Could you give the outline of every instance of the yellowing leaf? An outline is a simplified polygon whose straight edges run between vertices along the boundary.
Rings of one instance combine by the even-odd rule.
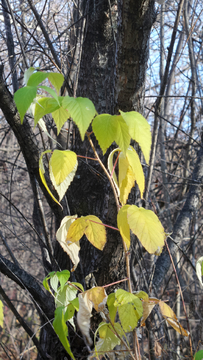
[[[69,227],[70,227],[71,223],[73,223],[77,217],[77,215],[73,215],[75,216],[68,216],[64,217],[56,234],[56,238],[65,252],[67,253],[71,260],[74,266],[73,267],[70,271],[74,271],[76,268],[80,260],[79,256],[79,252],[80,248],[79,241],[74,243],[71,242],[66,240],[67,235]]]
[[[67,240],[73,242],[80,240],[83,235],[85,234],[87,238],[92,244],[94,246],[100,250],[103,250],[104,246],[106,242],[106,233],[105,226],[104,226],[99,218],[95,216],[91,215],[88,216],[79,218],[73,223],[71,225],[68,232],[67,236]]]
[[[130,137],[128,127],[126,123],[120,115],[114,115],[112,116],[108,114],[103,114],[96,116],[94,120],[93,119],[92,127],[96,137],[103,152],[104,153],[105,153],[108,147],[115,141],[119,146],[121,150],[125,153],[130,143]]]
[[[70,185],[70,184],[73,180],[74,179],[77,168],[78,162],[76,162],[76,164],[74,168],[68,175],[66,178],[60,185],[56,185],[55,180],[55,179],[52,172],[52,168],[50,166],[50,178],[59,196],[59,201],[61,201],[61,200],[65,194],[67,190]]]
[[[139,208],[135,205],[131,205],[127,211],[127,217],[128,223],[132,232],[136,235],[142,244],[149,253],[153,253],[157,251],[158,247],[164,247],[164,240],[165,236],[164,229],[161,223],[158,218],[151,210],[147,210],[143,208]]]
[[[73,152],[69,150],[64,151],[58,150],[54,150],[50,160],[49,165],[51,167],[52,171],[55,181],[56,185],[60,185],[67,177],[73,170],[75,166],[77,163],[77,155]]]
[[[129,128],[129,133],[133,140],[135,140],[140,146],[144,155],[147,165],[149,162],[149,158],[151,146],[151,137],[150,126],[146,119],[140,114],[139,113],[134,111],[128,112],[124,112],[120,111],[121,116],[122,116]]]
[[[46,150],[48,151],[44,151],[41,155],[39,161],[39,173],[43,184],[50,195],[55,202],[61,207],[62,207],[61,205],[53,195],[47,185],[44,174],[45,174],[45,171],[43,163],[43,156],[44,154],[52,152],[51,150]]]
[[[155,298],[149,298],[142,301],[143,311],[143,316],[141,322],[141,326],[144,326],[145,324],[145,322],[148,317],[153,309],[155,305],[159,303],[159,300]]]
[[[34,109],[34,126],[35,124],[35,127],[39,120],[40,119],[45,115],[53,112],[60,107],[59,106],[58,102],[54,99],[49,97],[43,97],[37,99]]]
[[[57,91],[58,95],[59,93],[59,92],[63,84],[64,80],[64,76],[62,74],[58,73],[56,73],[50,72],[49,74],[48,72],[48,77],[50,81]]]
[[[120,289],[116,291],[115,295],[116,299],[114,305],[118,307],[119,319],[120,317],[121,324],[125,332],[128,332],[133,330],[137,325],[137,324],[143,313],[143,309],[141,300],[133,294],[130,293],[121,289]]]
[[[135,176],[130,166],[129,166],[127,170],[126,176],[124,180],[122,182],[120,188],[120,196],[119,198],[122,205],[125,205],[127,201],[129,194],[131,191],[131,190],[135,183]]]
[[[67,108],[68,112],[78,127],[81,135],[82,140],[84,140],[85,133],[87,130],[90,124],[96,113],[96,111],[93,103],[87,98],[83,98],[81,97],[75,98],[67,96],[63,98],[62,105],[66,110]]]
[[[92,302],[94,307],[97,312],[99,312],[103,310],[106,304],[107,299],[107,295],[104,288],[102,287],[94,287],[86,292],[90,301]]]
[[[67,120],[70,116],[70,115],[66,109],[65,109],[61,106],[62,107],[58,107],[58,109],[56,109],[53,113],[52,111],[52,116],[54,120],[57,127],[57,133],[58,135],[62,127]]]
[[[93,245],[100,250],[103,250],[104,246],[106,242],[106,232],[105,227],[102,223],[102,222],[98,217],[91,215],[87,216],[86,216],[85,220],[88,225],[85,230],[85,234],[87,238],[92,244]]]
[[[165,303],[163,301],[159,301],[159,304],[161,312],[163,316],[167,321],[176,331],[182,335],[187,336],[189,335],[189,332],[182,327],[177,318],[175,314],[171,308]]]
[[[91,338],[89,334],[90,324],[90,320],[92,309],[93,306],[91,301],[89,300],[87,292],[83,292],[78,295],[79,303],[79,311],[77,314],[77,322],[80,329],[82,333],[85,337],[90,345],[93,343]]]
[[[130,248],[130,228],[127,219],[127,211],[130,206],[131,205],[124,205],[119,211],[117,217],[117,224],[121,235],[123,239],[126,244],[128,249]]]
[[[118,333],[121,338],[124,334],[120,324],[115,322],[114,326],[114,330],[111,324],[109,324],[102,322],[99,326],[99,337],[100,337],[95,346],[95,352],[93,356],[99,359],[100,357],[104,358],[105,353],[108,353],[109,357],[110,355],[110,351],[114,349],[116,345],[120,345],[120,340],[117,335],[116,337],[115,330]]]
[[[132,146],[129,146],[126,153],[126,156],[134,174],[135,181],[136,181],[140,191],[141,197],[141,198],[143,197],[143,193],[145,186],[145,180],[143,171],[138,154]]]

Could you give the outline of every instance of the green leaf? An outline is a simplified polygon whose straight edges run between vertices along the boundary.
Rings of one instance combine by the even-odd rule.
[[[56,275],[57,275],[59,281],[61,286],[61,291],[63,290],[65,283],[69,280],[70,274],[71,273],[67,270],[62,270],[64,271],[57,271]]]
[[[54,271],[52,272],[51,272],[47,275],[43,281],[43,285],[47,291],[48,290],[50,293],[50,289],[48,281],[51,277],[55,275],[55,271]]]
[[[68,330],[64,317],[64,313],[63,311],[64,307],[58,307],[55,311],[55,317],[53,322],[53,326],[55,331],[59,338],[62,344],[69,355],[70,355],[72,359],[75,359],[71,351],[70,346],[70,345],[67,338],[68,334]]]
[[[3,303],[0,299],[0,327],[4,328],[3,327],[4,316],[3,309]]]
[[[130,248],[130,229],[127,218],[127,210],[129,209],[130,205],[125,205],[121,207],[117,215],[117,224],[121,235],[124,241],[125,242],[128,249]]]
[[[109,312],[109,315],[112,323],[114,324],[117,311],[117,307],[114,306],[115,300],[115,293],[112,293],[108,295],[107,304]]]
[[[142,316],[143,312],[143,308],[141,300],[136,296],[124,290],[120,289],[116,291],[115,295],[116,299],[114,305],[118,307],[119,318],[121,322],[122,328],[123,328],[125,332],[127,332],[131,331],[136,327],[139,320]]]
[[[103,152],[104,153],[105,153],[108,147],[115,141],[119,146],[121,150],[125,153],[130,143],[130,137],[128,127],[126,123],[121,116],[117,116],[117,115],[112,116],[108,114],[103,114],[95,117],[93,121],[92,127],[96,137]]]
[[[43,156],[44,154],[52,152],[51,150],[47,150],[43,152],[40,157],[39,162],[39,172],[42,182],[49,194],[56,203],[61,207],[62,207],[61,205],[53,195],[47,185],[44,174],[45,174],[45,171],[43,163]]]
[[[79,311],[79,300],[77,296],[75,299],[74,299],[70,302],[74,307],[76,310],[77,311]],[[80,285],[82,286],[81,283]]]
[[[64,315],[64,320],[67,321],[68,321],[73,318],[75,311],[75,309],[72,303],[70,303],[67,307],[66,311]]]
[[[120,339],[116,336],[115,331],[112,327],[112,325],[104,322],[101,322],[99,326],[99,341],[96,343],[95,348],[95,354],[97,357],[103,355],[108,352],[112,350],[118,345],[120,345]],[[123,333],[119,323],[114,324],[115,327],[117,332],[122,334],[121,336],[122,338]]]
[[[27,86],[37,87],[35,86],[37,86],[42,82],[48,77],[48,73],[39,71],[34,73],[29,77],[27,84]]]
[[[195,354],[194,360],[203,360],[203,350],[201,350],[199,351]]]
[[[57,102],[60,107],[60,98],[62,97],[58,97],[58,96],[55,91],[56,90],[54,90],[51,88],[47,86],[41,86],[37,87],[43,89],[51,95]]]
[[[16,104],[18,111],[20,115],[21,123],[23,122],[24,116],[36,96],[37,92],[37,87],[26,86],[26,87],[21,88],[15,92],[14,96],[14,100]]]
[[[202,277],[203,275],[203,257],[201,257],[197,260],[196,265],[196,273],[202,287],[203,287]]]
[[[106,233],[105,226],[104,226],[99,218],[93,215],[88,216],[77,219],[70,225],[67,236],[67,240],[73,242],[79,241],[84,234],[85,234],[87,238],[92,244],[94,246],[100,250],[103,250],[104,246],[106,242]]]
[[[33,67],[31,67],[25,71],[24,76],[24,82],[27,87],[27,83],[30,77],[36,69]]]
[[[67,110],[62,107],[60,107],[57,109],[53,112],[52,111],[52,116],[55,122],[57,129],[57,135],[59,134],[61,129],[64,124],[68,119],[70,116],[70,115]]]
[[[36,126],[39,120],[45,115],[53,112],[59,108],[59,106],[56,100],[52,98],[48,97],[45,97],[38,99],[35,105],[34,116],[34,125]]]
[[[140,146],[144,155],[146,163],[148,164],[149,162],[149,158],[151,146],[151,137],[150,126],[146,119],[140,114],[139,113],[134,111],[128,112],[124,112],[120,111],[120,113],[122,117],[125,121],[129,128],[129,133],[132,139],[136,141]]]
[[[74,168],[77,162],[77,156],[75,152],[68,150],[63,151],[59,150],[54,150],[50,160],[49,165],[52,169],[51,171],[52,171],[55,181],[56,185],[60,185],[67,177],[72,171]]]
[[[62,104],[64,108],[68,110],[68,112],[78,127],[81,135],[82,140],[84,140],[85,133],[87,130],[90,124],[96,113],[96,111],[94,105],[88,98],[84,98],[80,97],[76,98],[65,96],[63,100]]]
[[[56,307],[59,307],[63,305],[63,306],[67,306],[70,302],[76,298],[77,292],[78,291],[75,287],[70,285],[71,284],[67,284],[62,288],[64,289],[59,288],[55,298],[55,301]]]
[[[164,229],[161,223],[158,218],[151,210],[147,210],[141,207],[139,209],[136,205],[131,205],[127,211],[127,217],[128,223],[132,232],[136,235],[142,244],[149,253],[154,253],[164,246],[164,242],[165,234]]]
[[[59,93],[64,81],[64,77],[63,75],[59,73],[54,73],[52,72],[48,74],[48,77],[50,81],[55,88],[59,96]]]

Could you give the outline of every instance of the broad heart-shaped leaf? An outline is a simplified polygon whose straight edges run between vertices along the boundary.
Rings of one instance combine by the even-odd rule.
[[[93,287],[93,288],[87,291],[87,295],[89,299],[93,304],[94,307],[97,312],[101,312],[104,308],[106,304],[107,299],[107,295],[104,288],[102,287]]]
[[[116,347],[114,346],[120,345],[120,340],[117,335],[116,337],[115,331],[115,329],[121,338],[122,338],[124,334],[120,324],[115,322],[114,326],[114,330],[112,326],[110,323],[101,322],[98,329],[99,333],[99,339],[96,344],[95,347],[95,357],[99,359],[100,357],[106,353],[108,353]]]
[[[167,321],[176,331],[182,335],[187,336],[189,335],[189,332],[182,327],[177,318],[175,314],[171,308],[165,303],[163,301],[159,301],[159,305],[162,315]]]
[[[59,104],[58,103],[55,99],[48,97],[45,97],[38,99],[35,105],[34,114],[34,125],[36,126],[39,120],[45,115],[53,112],[59,108]]]
[[[150,126],[146,119],[140,114],[139,113],[134,111],[128,112],[124,112],[120,111],[121,116],[122,116],[129,128],[129,133],[132,139],[136,141],[140,146],[144,155],[146,163],[148,164],[149,162],[149,158],[151,146],[151,137]]]
[[[125,205],[121,207],[117,215],[117,224],[121,235],[124,241],[125,242],[128,249],[130,248],[130,228],[127,219],[127,211],[130,206],[131,205]]]
[[[61,106],[62,107],[58,107],[58,109],[56,109],[53,113],[52,111],[52,116],[56,125],[57,129],[57,135],[59,134],[61,129],[64,124],[68,119],[70,116],[70,115],[66,109],[65,109]]]
[[[34,73],[29,77],[27,84],[27,86],[37,86],[42,82],[48,77],[48,73],[39,71],[38,71]]]
[[[137,324],[143,313],[143,309],[141,300],[133,294],[121,289],[120,289],[116,291],[115,296],[116,299],[114,305],[118,307],[119,318],[121,322],[122,327],[126,333],[127,332],[132,331],[137,325]]]
[[[62,105],[64,108],[68,110],[68,112],[73,120],[75,122],[79,129],[82,140],[84,140],[84,137],[87,130],[90,124],[96,113],[96,111],[93,103],[87,98],[83,98],[81,97],[75,98],[67,96],[63,99]]]
[[[77,292],[78,291],[77,288],[69,284],[67,284],[62,288],[64,289],[59,288],[55,295],[55,301],[56,307],[62,306],[67,306],[70,302],[76,298]]]
[[[52,73],[48,73],[48,78],[52,84],[55,88],[59,96],[59,93],[64,81],[64,77],[63,75],[59,73],[55,73],[51,72]]]
[[[77,156],[74,151],[67,150],[63,151],[59,150],[54,150],[50,160],[49,165],[52,169],[51,171],[52,171],[55,181],[56,185],[60,185],[74,169],[76,164],[77,164]]]
[[[164,240],[165,236],[164,229],[161,223],[158,218],[151,210],[147,210],[141,207],[139,209],[136,205],[131,205],[127,211],[127,220],[131,230],[138,238],[147,251],[152,254],[156,252],[158,248],[162,248],[164,245]]]
[[[196,265],[196,273],[202,287],[203,287],[202,276],[203,278],[203,257],[201,257],[197,260]]]
[[[54,187],[57,192],[59,196],[59,201],[61,201],[61,200],[65,194],[67,190],[70,185],[70,184],[73,180],[74,179],[77,168],[78,163],[77,162],[74,168],[71,173],[69,173],[67,177],[60,185],[56,185],[55,180],[55,179],[52,172],[52,168],[50,166],[50,178]]]
[[[58,307],[55,311],[55,317],[53,323],[53,325],[54,329],[60,340],[65,349],[73,360],[74,358],[75,360],[74,356],[71,351],[70,346],[70,345],[67,338],[68,334],[68,330],[64,317],[64,310],[63,312],[64,307]]]
[[[39,173],[43,184],[50,195],[55,202],[61,207],[62,207],[61,205],[53,195],[47,185],[44,174],[45,174],[45,171],[43,163],[43,155],[47,153],[51,153],[53,151],[49,150],[47,150],[43,152],[42,153],[39,160]]]
[[[79,256],[79,252],[80,248],[79,241],[74,243],[71,242],[66,240],[68,230],[70,226],[77,217],[77,215],[73,215],[75,216],[68,216],[64,217],[56,234],[56,238],[65,252],[67,253],[71,260],[73,264],[73,269],[72,267],[71,271],[74,271],[76,268],[80,260]]]
[[[96,116],[94,120],[93,119],[92,127],[96,137],[103,152],[104,153],[105,153],[108,147],[115,141],[123,152],[125,153],[130,143],[130,138],[129,131],[128,127],[126,123],[120,115],[114,115],[112,116],[108,114],[103,114]]]
[[[0,327],[4,328],[3,327],[4,314],[3,311],[3,303],[0,299]]]
[[[77,219],[70,225],[67,236],[66,240],[69,241],[74,242],[79,241],[84,234],[85,234],[87,238],[92,244],[94,246],[100,250],[103,250],[104,246],[106,242],[106,233],[105,226],[104,226],[99,218],[93,215],[88,215],[88,216]]]
[[[24,116],[26,113],[29,107],[33,101],[36,96],[37,92],[37,87],[30,86],[26,86],[26,87],[21,88],[15,92],[14,96],[14,100],[16,104],[20,117],[21,123],[23,122]]]
[[[40,85],[42,86],[38,86],[38,88],[40,88],[44,90],[49,94],[57,101],[58,105],[60,105],[60,98],[62,98],[58,96],[54,89],[50,88],[51,87]]]

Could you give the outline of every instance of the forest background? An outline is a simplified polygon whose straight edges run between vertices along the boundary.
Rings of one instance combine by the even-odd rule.
[[[63,72],[66,80],[60,94],[87,97],[92,100],[98,113],[118,114],[118,109],[125,111],[137,110],[150,122],[152,134],[152,147],[149,167],[142,161],[146,178],[146,189],[143,202],[139,198],[139,193],[136,185],[129,198],[129,203],[151,209],[157,214],[169,236],[167,242],[176,268],[176,275],[167,249],[159,256],[149,256],[136,240],[131,249],[131,268],[134,290],[144,289],[150,295],[154,294],[168,302],[185,328],[189,325],[194,353],[203,346],[202,311],[202,290],[196,276],[195,267],[196,260],[202,255],[202,187],[203,165],[202,130],[202,59],[203,13],[201,1],[192,0],[166,1],[163,5],[150,0],[124,1],[98,0],[54,1],[49,0],[42,2],[1,0],[0,17],[0,106],[1,110],[0,135],[0,235],[1,241],[0,264],[1,277],[0,292],[4,305],[4,326],[0,332],[1,359],[41,359],[46,358],[65,359],[65,354],[50,325],[54,315],[53,301],[43,288],[42,281],[49,271],[70,268],[70,261],[56,240],[55,235],[63,216],[76,213],[80,216],[93,213],[100,217],[104,223],[115,225],[116,214],[109,185],[101,169],[90,161],[80,159],[77,175],[62,203],[63,211],[50,199],[39,178],[39,156],[42,151],[59,146],[54,140],[64,149],[71,149],[86,157],[89,150],[87,142],[82,143],[77,130],[68,119],[59,137],[50,114],[43,117],[47,128],[33,127],[33,120],[28,113],[22,126],[11,95],[24,85],[23,76],[26,69],[33,66],[43,71]],[[77,281],[88,287],[95,281],[99,285],[112,283],[125,277],[124,260],[121,239],[109,230],[108,235],[108,247],[101,253],[84,240],[80,250],[81,265],[73,275]],[[143,358],[158,358],[169,359],[190,358],[189,339],[178,335],[164,324],[156,310],[146,325],[147,330],[140,329],[140,340]],[[84,342],[72,339],[71,347],[78,359],[87,357]],[[177,273],[186,307],[186,314],[180,299],[180,291],[176,281]]]

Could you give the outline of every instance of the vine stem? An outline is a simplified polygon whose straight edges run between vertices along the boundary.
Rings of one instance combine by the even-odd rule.
[[[93,150],[95,157],[98,161],[103,170],[108,178],[113,191],[116,204],[117,208],[117,212],[119,211],[121,206],[120,205],[118,196],[112,177],[112,173],[111,176],[101,160],[97,152],[90,136],[90,133],[86,132],[86,134],[88,138],[88,140]],[[126,269],[128,280],[128,284],[129,292],[132,293],[132,287],[130,277],[130,265],[129,252],[127,248],[127,246],[122,237],[124,252],[125,250]]]

